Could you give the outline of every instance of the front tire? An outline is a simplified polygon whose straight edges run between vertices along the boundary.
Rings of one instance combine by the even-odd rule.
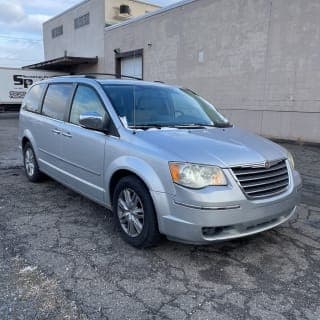
[[[113,211],[116,223],[123,239],[128,243],[137,248],[144,248],[156,245],[160,239],[160,234],[158,228],[156,213],[155,212],[152,199],[148,190],[141,180],[133,176],[128,176],[121,179],[116,186],[113,196]]]
[[[42,180],[43,176],[43,175],[40,171],[38,165],[34,151],[30,143],[28,141],[23,148],[23,153],[24,167],[27,178],[32,182],[38,182]]]

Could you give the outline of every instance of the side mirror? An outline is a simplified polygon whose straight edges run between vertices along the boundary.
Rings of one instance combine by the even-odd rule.
[[[107,131],[108,123],[106,117],[97,112],[85,112],[80,115],[79,122],[83,127],[90,129],[102,131]]]

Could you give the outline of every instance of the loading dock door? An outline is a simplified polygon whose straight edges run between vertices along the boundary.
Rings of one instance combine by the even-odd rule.
[[[140,78],[142,79],[143,77],[142,62],[142,57],[140,54],[139,56],[131,57],[125,57],[121,58],[121,75],[126,76],[130,76]]]

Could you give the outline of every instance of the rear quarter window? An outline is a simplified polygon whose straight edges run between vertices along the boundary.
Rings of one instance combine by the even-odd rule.
[[[43,103],[42,114],[52,118],[60,120],[64,120],[64,118],[73,89],[73,84],[50,84],[47,90],[45,98]]]
[[[38,84],[31,87],[31,88],[26,95],[23,101],[22,105],[22,109],[25,110],[33,112],[40,112],[41,104],[41,100],[45,86],[45,84]]]

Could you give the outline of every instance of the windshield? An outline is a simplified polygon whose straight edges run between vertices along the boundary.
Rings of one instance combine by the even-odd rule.
[[[227,119],[218,112],[214,106],[190,90],[171,87],[163,87],[148,85],[108,84],[103,87],[118,115],[125,125],[131,128],[166,127],[192,127],[207,126],[226,127],[231,125]]]

